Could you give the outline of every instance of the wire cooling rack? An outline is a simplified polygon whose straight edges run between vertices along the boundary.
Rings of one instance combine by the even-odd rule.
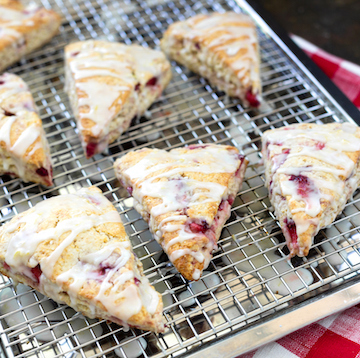
[[[98,185],[120,212],[136,253],[141,258],[146,276],[163,295],[165,305],[164,314],[168,329],[161,335],[135,330],[126,331],[117,325],[85,318],[66,306],[58,305],[35,291],[20,285],[17,290],[10,280],[2,276],[0,286],[0,336],[5,357],[141,357],[190,356],[229,357],[253,348],[267,340],[276,338],[274,331],[279,335],[356,301],[350,294],[351,289],[358,295],[355,277],[360,268],[359,241],[360,218],[359,214],[360,198],[356,193],[343,212],[329,228],[320,232],[307,258],[295,258],[288,262],[283,236],[273,213],[264,184],[264,169],[261,165],[260,138],[264,130],[300,122],[327,123],[337,121],[352,121],[349,117],[270,28],[245,1],[239,0],[240,8],[235,1],[192,0],[164,1],[62,0],[43,0],[43,5],[62,14],[63,20],[60,34],[49,44],[28,56],[9,70],[23,78],[29,85],[39,108],[50,145],[54,166],[54,187],[48,189],[16,179],[0,178],[1,223],[50,196],[75,191],[84,186]],[[64,90],[63,47],[70,42],[92,38],[131,43],[157,48],[163,32],[172,23],[199,13],[228,10],[248,12],[257,23],[261,49],[264,102],[260,110],[244,109],[238,100],[226,96],[212,87],[203,78],[172,62],[173,79],[161,98],[153,104],[147,116],[140,119],[112,145],[106,155],[97,155],[89,160],[84,157],[73,116]],[[132,200],[116,181],[112,167],[114,160],[130,150],[146,146],[169,148],[203,142],[214,142],[236,146],[250,161],[242,188],[234,203],[231,217],[224,229],[213,259],[199,282],[189,284],[175,271],[149,232],[147,225],[133,208]],[[314,309],[308,319],[296,313],[315,306],[316,299],[321,305],[319,312]],[[281,330],[283,319],[295,322],[291,327]]]

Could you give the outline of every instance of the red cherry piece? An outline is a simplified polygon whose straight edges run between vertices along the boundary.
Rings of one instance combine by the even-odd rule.
[[[237,154],[238,159],[242,162],[244,159],[244,155],[241,154]]]
[[[5,269],[9,271],[11,269],[9,265],[8,265],[5,261],[3,265],[4,269]]]
[[[251,89],[249,89],[246,94],[245,97],[248,102],[249,102],[250,106],[255,107],[259,107],[260,103],[258,99],[256,94],[253,94]]]
[[[290,177],[290,181],[294,181],[298,183],[298,191],[297,189],[298,194],[304,197],[308,195],[308,194],[311,190],[310,186],[311,184],[308,177],[302,175],[294,176],[296,175],[291,175]]]
[[[103,263],[100,263],[99,268],[99,273],[102,277],[103,276],[107,275],[108,271],[114,268],[113,267],[112,265],[105,262],[101,262]]]
[[[287,229],[289,233],[291,240],[291,241],[293,244],[297,244],[298,237],[297,234],[296,229],[296,225],[294,221],[292,219],[288,220],[286,218],[285,222],[287,226]]]
[[[317,142],[315,145],[315,146],[318,150],[322,150],[325,146],[325,143],[321,142]]]
[[[31,269],[31,271],[34,277],[35,277],[35,280],[38,284],[40,281],[40,277],[42,273],[42,271],[39,264],[37,266]]]
[[[156,85],[158,80],[157,77],[153,77],[151,78],[147,81],[146,86],[154,86]]]
[[[192,222],[194,223],[190,223],[190,230],[194,233],[204,233],[206,232],[208,228],[208,224],[205,222],[201,223],[203,224],[199,224]]]
[[[138,91],[140,88],[140,83],[138,83],[136,84],[134,89],[136,90],[134,91]]]
[[[129,187],[126,188],[129,194],[132,195],[133,191],[133,188],[129,186]]]
[[[15,116],[15,114],[6,110],[4,110],[4,115],[7,116]]]
[[[91,157],[96,153],[97,145],[96,143],[88,143],[86,147],[86,154],[87,158],[90,158]]]
[[[36,172],[39,176],[43,177],[47,177],[49,174],[48,170],[42,167],[41,167],[37,169]]]

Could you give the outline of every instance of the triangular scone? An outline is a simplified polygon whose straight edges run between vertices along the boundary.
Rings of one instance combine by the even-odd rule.
[[[21,59],[25,55],[29,53],[49,41],[57,33],[62,20],[59,15],[53,11],[37,6],[32,3],[26,6],[21,1],[13,0],[0,0],[0,71]]]
[[[254,107],[258,107],[261,101],[260,62],[257,35],[255,25],[249,16],[232,12],[223,13],[201,14],[180,22],[176,22],[167,29],[161,42],[161,48],[168,56],[193,71],[208,79],[210,83],[216,86],[229,95],[237,97],[246,103]]]
[[[234,147],[210,144],[194,145],[169,151],[146,148],[126,154],[115,162],[114,167],[118,179],[134,198],[134,207],[149,224],[151,231],[179,272],[188,280],[198,280],[202,272],[208,265],[224,225],[230,214],[231,206],[242,182],[248,161]]]
[[[287,242],[291,255],[306,256],[312,244],[314,236],[323,228],[331,224],[344,208],[345,204],[360,184],[360,128],[350,123],[334,123],[325,125],[307,124],[299,124],[266,131],[262,138],[262,150],[265,166],[266,184],[269,190],[270,199]]]
[[[170,63],[166,59],[162,52],[135,45],[127,45],[103,41],[90,41],[73,43],[65,47],[66,79],[66,84],[65,88],[68,94],[80,134],[81,141],[87,158],[102,152],[124,132],[128,129],[134,117],[141,116],[162,92],[169,82],[171,77]]]
[[[26,182],[32,182],[41,184],[48,186],[52,186],[52,169],[49,145],[42,126],[42,122],[36,112],[37,110],[32,96],[27,86],[23,80],[15,75],[6,73],[0,76],[0,174],[6,174],[19,177]]]
[[[105,319],[121,325],[159,332],[165,331],[162,319],[162,299],[143,274],[141,261],[133,254],[130,242],[118,213],[114,207],[102,194],[98,188],[91,187],[79,190],[76,194],[66,194],[51,198],[39,203],[32,208],[18,215],[0,228],[0,272],[5,275],[30,286],[59,303],[64,303],[91,318]]]

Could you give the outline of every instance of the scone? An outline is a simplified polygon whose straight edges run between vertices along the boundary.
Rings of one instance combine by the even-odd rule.
[[[47,186],[52,186],[52,166],[48,142],[43,129],[41,120],[36,113],[37,109],[32,96],[27,86],[23,80],[15,75],[6,73],[0,76],[0,174],[8,174],[12,176],[20,177],[24,181],[38,183]]]
[[[59,15],[53,11],[37,6],[32,3],[25,7],[22,2],[15,0],[0,0],[0,71],[21,59],[25,55],[38,48],[50,40],[57,33],[62,20]]]
[[[206,78],[210,83],[231,96],[238,97],[248,106],[259,107],[261,99],[260,64],[258,40],[255,25],[249,16],[232,12],[221,13],[203,14],[192,17],[184,21],[176,22],[167,29],[161,42],[161,47],[167,56]]]
[[[231,206],[238,191],[241,186],[248,161],[234,147],[210,144],[194,145],[169,151],[145,148],[137,151],[131,152],[115,161],[114,167],[116,175],[120,182],[134,198],[134,207],[149,224],[151,231],[179,272],[188,280],[198,280],[202,272],[208,265],[224,225],[230,214]]]
[[[265,166],[266,185],[269,190],[270,199],[283,232],[291,255],[306,256],[312,244],[314,236],[323,228],[331,224],[344,208],[345,204],[360,184],[359,158],[360,154],[360,128],[350,123],[335,123],[323,125],[309,124],[304,123],[279,128],[265,132],[262,138],[262,150]]]
[[[16,216],[0,228],[0,272],[16,281],[30,286],[57,302],[66,304],[88,317],[108,320],[124,326],[129,326],[161,333],[164,329],[162,318],[162,298],[149,283],[142,271],[142,264],[133,253],[130,242],[118,213],[114,207],[102,194],[98,187],[82,188],[75,194],[66,194],[51,198],[39,203],[32,208]]]
[[[135,45],[127,45],[103,41],[90,40],[71,44],[65,47],[66,82],[65,89],[69,96],[72,109],[76,118],[82,144],[87,158],[106,150],[109,144],[113,142],[130,126],[132,119],[136,116],[141,116],[162,92],[169,82],[171,77],[170,65],[162,52]]]

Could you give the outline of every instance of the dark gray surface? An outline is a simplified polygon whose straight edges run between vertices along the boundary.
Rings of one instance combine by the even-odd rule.
[[[329,52],[333,54],[353,62],[360,64],[360,46],[359,42],[360,26],[360,0],[259,0],[254,1],[264,7],[274,18],[282,26],[289,32],[300,36]]]

